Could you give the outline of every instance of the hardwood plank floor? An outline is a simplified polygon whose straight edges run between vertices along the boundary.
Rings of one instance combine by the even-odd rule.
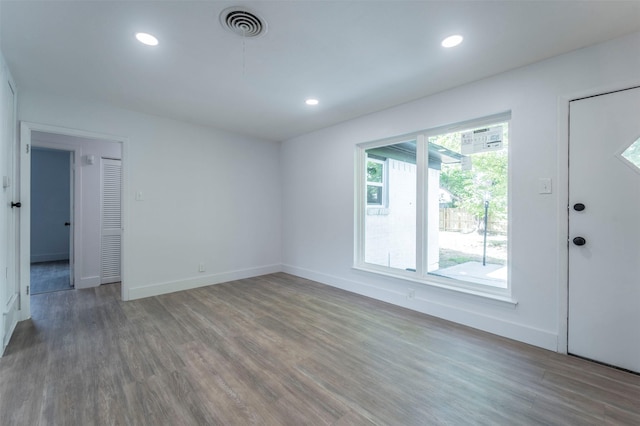
[[[32,320],[20,323],[0,363],[0,425],[241,425],[250,424],[281,425],[640,425],[640,376],[519,343],[289,275],[275,274],[129,302],[120,302],[120,285],[108,285],[93,289],[42,294],[32,297]]]

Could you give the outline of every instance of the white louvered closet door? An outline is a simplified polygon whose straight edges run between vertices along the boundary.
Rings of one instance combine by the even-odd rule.
[[[101,163],[101,254],[101,284],[117,282],[121,280],[121,240],[122,236],[121,205],[122,171],[121,160],[106,159],[102,158]]]

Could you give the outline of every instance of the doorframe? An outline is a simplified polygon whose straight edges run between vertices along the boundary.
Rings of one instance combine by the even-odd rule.
[[[558,181],[556,186],[557,190],[558,210],[558,284],[558,321],[557,352],[568,355],[569,290],[569,183],[570,115],[570,103],[574,101],[629,89],[640,86],[640,79],[621,83],[603,85],[593,88],[558,97],[557,158],[557,171]]]
[[[125,261],[126,243],[128,239],[128,204],[126,195],[128,191],[128,157],[129,139],[125,137],[95,132],[25,121],[21,121],[19,129],[20,146],[19,153],[20,192],[23,204],[19,233],[20,246],[19,251],[20,287],[20,320],[25,320],[31,317],[30,297],[28,291],[30,284],[30,202],[31,186],[30,165],[31,159],[30,150],[32,146],[32,132],[36,131],[67,136],[113,141],[121,144],[122,176],[122,224],[123,232],[121,250],[121,300],[129,300],[129,289],[126,281],[127,271],[127,265]],[[79,221],[79,216],[75,215],[75,221]],[[80,182],[76,175],[76,185]],[[78,238],[78,231],[73,235]],[[79,253],[79,246],[74,249]],[[75,258],[77,266],[79,257]],[[76,199],[76,209],[79,207]],[[56,144],[60,146],[64,144]]]

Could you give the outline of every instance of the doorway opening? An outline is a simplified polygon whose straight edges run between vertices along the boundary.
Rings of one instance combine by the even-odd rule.
[[[46,148],[34,146],[32,150],[31,163],[31,256],[30,263],[31,291],[32,295],[57,291],[70,290],[74,288],[73,277],[71,273],[72,260],[73,234],[72,224],[74,196],[73,191],[73,165],[74,151]]]
[[[23,122],[21,126],[21,151],[27,155],[21,156],[20,171],[22,197],[30,202],[24,204],[22,211],[24,219],[20,229],[21,241],[20,258],[21,272],[21,319],[31,318],[31,303],[30,296],[54,291],[91,288],[113,282],[122,282],[121,272],[122,234],[122,203],[123,184],[122,173],[123,141],[113,137],[76,130]],[[58,164],[56,169],[44,161],[42,157],[56,157]],[[57,190],[52,189],[54,177],[48,168],[57,170]],[[47,283],[40,287],[37,281],[41,277]],[[46,249],[41,248],[42,243],[53,243]],[[56,233],[57,237],[55,244],[46,239],[54,239]],[[47,180],[44,185],[38,181]],[[37,192],[47,192],[44,196]]]

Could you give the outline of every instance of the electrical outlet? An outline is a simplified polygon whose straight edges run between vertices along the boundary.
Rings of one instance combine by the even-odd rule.
[[[415,290],[409,287],[407,297],[409,299],[414,299],[415,297]]]
[[[205,272],[206,268],[205,270],[205,264],[203,263],[199,263],[198,267],[198,271],[201,272]]]

